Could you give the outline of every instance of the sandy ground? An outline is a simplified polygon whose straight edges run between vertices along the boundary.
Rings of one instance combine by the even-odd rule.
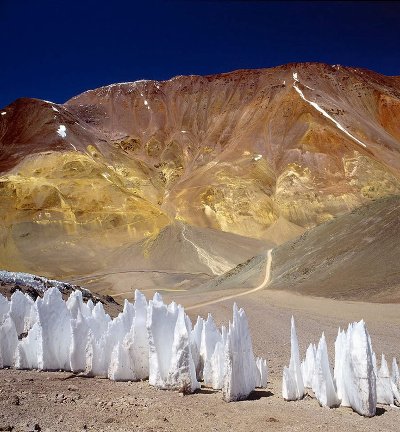
[[[395,355],[400,358],[399,329],[400,321],[400,306],[348,302],[317,298],[310,298],[284,292],[262,290],[237,299],[239,304],[246,309],[249,319],[255,353],[267,357],[270,370],[270,381],[266,390],[255,392],[249,401],[233,403],[224,403],[220,392],[204,389],[193,395],[183,396],[175,392],[162,391],[151,388],[147,382],[131,383],[115,383],[106,379],[75,376],[69,373],[4,370],[0,371],[0,430],[27,431],[31,430],[72,431],[88,430],[97,431],[125,431],[129,430],[146,431],[262,431],[266,430],[295,431],[323,430],[328,431],[390,431],[399,430],[400,410],[388,407],[379,407],[377,417],[366,419],[345,408],[329,410],[319,407],[317,401],[308,397],[298,402],[284,402],[281,396],[281,377],[283,365],[288,363],[290,347],[289,340],[291,314],[295,316],[302,353],[310,342],[316,342],[324,330],[331,350],[338,326],[344,326],[350,321],[364,318],[367,323],[377,355],[384,351],[390,360]],[[219,324],[227,323],[231,315],[233,299],[189,310],[191,318],[211,312]],[[193,300],[189,298],[181,303],[189,305]],[[173,293],[166,293],[168,297],[173,297]]]

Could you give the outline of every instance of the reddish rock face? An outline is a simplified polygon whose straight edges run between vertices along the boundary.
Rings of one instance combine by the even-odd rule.
[[[107,142],[103,137],[99,136],[98,132],[61,105],[35,99],[21,98],[3,109],[0,118],[0,172],[7,172],[25,158],[33,154],[52,151],[56,152],[67,151],[79,151],[84,152],[89,144],[96,144],[101,146],[101,142]]]
[[[116,84],[85,92],[60,105],[32,99],[21,99],[6,107],[0,117],[0,163],[1,179],[0,198],[9,203],[5,234],[21,222],[36,224],[40,212],[41,221],[52,219],[44,214],[57,214],[63,230],[67,226],[100,233],[105,228],[115,230],[127,241],[137,240],[157,231],[175,218],[196,226],[214,228],[247,236],[281,241],[374,199],[400,192],[400,78],[383,76],[366,70],[312,63],[303,63],[262,70],[245,70],[211,76],[180,76],[164,82],[148,81]]]
[[[177,77],[165,82],[143,81],[113,85],[85,92],[65,103],[67,108],[102,132],[112,141],[119,141],[133,153],[152,162],[179,159],[186,164],[203,165],[207,162],[227,155],[236,158],[244,151],[261,152],[275,169],[282,169],[288,161],[301,162],[315,156],[317,152],[333,157],[341,155],[354,148],[376,157],[398,168],[400,161],[385,152],[385,148],[397,148],[399,110],[400,80],[357,69],[311,63],[307,64],[294,64],[272,69],[236,72],[206,77],[193,76]],[[299,88],[308,101],[316,103],[358,140],[365,142],[367,149],[351,138],[301,96],[295,87]]]
[[[67,102],[66,107],[98,129],[113,143],[131,156],[158,170],[165,187],[163,208],[174,216],[178,215],[195,224],[208,225],[256,236],[254,220],[258,220],[261,231],[280,215],[301,226],[309,227],[360,204],[367,199],[397,191],[399,168],[400,81],[398,77],[386,77],[366,70],[312,63],[292,64],[272,69],[243,71],[204,77],[195,76],[177,77],[165,82],[145,81],[112,85],[83,93]],[[251,227],[247,232],[241,222],[235,222],[239,213],[248,214]],[[259,201],[264,213],[259,218],[260,209],[254,209],[254,201]]]

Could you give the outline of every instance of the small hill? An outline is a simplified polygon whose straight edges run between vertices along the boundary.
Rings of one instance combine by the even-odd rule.
[[[210,276],[220,275],[230,270],[236,266],[271,246],[270,243],[212,229],[193,227],[181,222],[175,222],[165,228],[154,238],[129,246],[121,247],[111,258],[110,267],[118,269],[148,269],[196,273],[204,273]]]
[[[149,290],[153,289],[164,290],[191,290],[200,285],[233,269],[238,265],[265,251],[271,247],[271,243],[211,229],[194,227],[181,222],[177,221],[163,229],[155,237],[129,245],[123,245],[114,253],[110,255],[105,266],[108,270],[77,279],[79,283],[99,292],[109,292],[115,295],[132,293],[134,289]]]

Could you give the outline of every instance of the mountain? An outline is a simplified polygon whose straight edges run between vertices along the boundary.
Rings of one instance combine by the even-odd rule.
[[[164,82],[146,81],[116,84],[85,92],[61,105],[33,99],[19,99],[0,111],[0,266],[11,270],[28,271],[58,278],[72,278],[107,271],[113,259],[122,250],[142,259],[142,266],[151,265],[153,255],[161,260],[169,254],[167,247],[161,256],[155,248],[148,250],[143,246],[155,240],[163,230],[179,222],[197,229],[216,230],[238,235],[238,244],[242,244],[243,237],[258,239],[268,247],[285,243],[308,230],[381,198],[400,194],[400,77],[387,77],[367,70],[314,63],[296,63],[270,69],[244,70],[210,76],[180,76]],[[180,247],[174,236],[172,248]]]
[[[280,216],[302,227],[310,227],[379,196],[398,191],[400,125],[400,80],[357,69],[317,64],[294,64],[266,70],[242,71],[207,77],[178,77],[166,82],[145,81],[115,85],[83,93],[67,102],[66,106],[77,115],[94,125],[116,145],[134,157],[157,169],[163,182],[162,208],[173,217],[179,216],[192,225],[210,226],[244,235],[259,237]]]

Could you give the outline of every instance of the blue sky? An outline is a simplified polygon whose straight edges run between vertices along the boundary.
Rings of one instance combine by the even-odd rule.
[[[313,61],[363,67],[389,75],[400,75],[400,2],[310,2],[234,1],[148,0],[144,1],[100,0],[0,0],[1,61],[0,66],[0,106],[4,106],[19,97],[36,97],[60,103],[85,90],[110,83],[143,79],[167,79],[175,75],[194,74],[210,74],[238,69],[270,67],[290,62]]]

